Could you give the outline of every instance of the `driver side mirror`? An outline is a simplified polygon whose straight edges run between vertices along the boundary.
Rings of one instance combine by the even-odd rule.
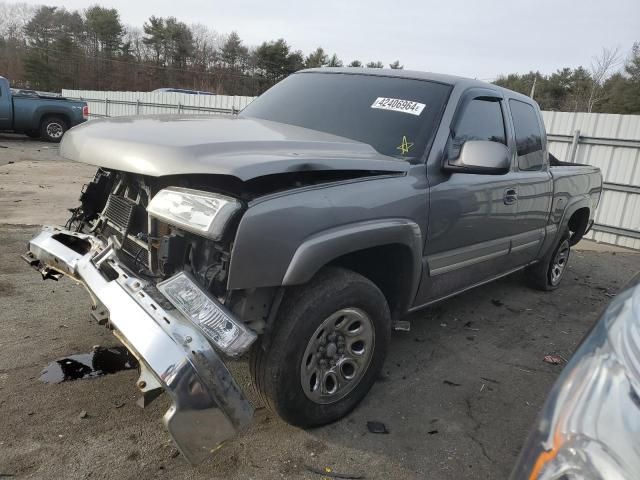
[[[460,151],[458,158],[447,160],[443,166],[444,171],[464,173],[485,174],[498,175],[507,173],[510,169],[511,161],[511,156],[509,150],[504,144],[486,140],[469,140],[464,143]]]

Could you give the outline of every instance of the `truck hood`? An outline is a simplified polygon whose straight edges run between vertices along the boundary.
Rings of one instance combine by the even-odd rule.
[[[106,168],[157,177],[169,175],[194,174],[220,174],[234,176],[244,181],[270,174],[314,170],[367,170],[401,172],[408,168],[408,164],[402,160],[380,154],[369,145],[353,140],[317,131],[266,120],[237,116],[166,116],[120,117],[109,119],[93,120],[70,130],[64,135],[59,154],[65,158]]]

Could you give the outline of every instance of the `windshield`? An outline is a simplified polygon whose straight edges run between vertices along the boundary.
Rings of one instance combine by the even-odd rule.
[[[243,110],[242,116],[259,118],[316,130],[367,143],[382,154],[408,160],[419,158],[434,135],[451,88],[451,86],[429,81],[359,74],[315,73],[292,74],[256,99]]]

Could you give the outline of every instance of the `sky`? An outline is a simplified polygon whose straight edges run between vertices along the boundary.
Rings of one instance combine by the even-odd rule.
[[[42,4],[63,6],[70,10],[86,8],[93,4],[117,8],[124,23],[139,27],[151,16],[174,16],[187,24],[202,23],[222,34],[236,30],[247,45],[258,45],[264,41],[283,38],[295,49],[301,49],[306,55],[320,45],[330,54],[334,52],[346,63],[357,58],[363,62],[382,60],[386,65],[397,59],[408,69],[429,71],[492,80],[501,74],[534,70],[547,74],[563,67],[588,66],[603,47],[617,48],[626,56],[634,41],[640,41],[640,0],[493,0],[475,1],[437,0],[326,0],[320,1],[284,0],[92,0],[25,0],[29,4]]]

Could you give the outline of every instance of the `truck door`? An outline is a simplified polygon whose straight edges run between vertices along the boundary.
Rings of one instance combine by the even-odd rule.
[[[517,198],[517,234],[512,240],[511,263],[515,266],[525,265],[535,259],[540,248],[545,235],[545,229],[551,208],[553,183],[549,172],[546,148],[546,140],[540,114],[533,104],[515,99],[509,99],[508,104],[514,132],[516,154],[517,158],[515,168],[515,187]]]
[[[440,166],[429,167],[429,216],[425,249],[423,277],[416,301],[416,306],[428,303],[508,271],[510,266],[509,255],[511,237],[517,232],[517,202],[512,201],[511,191],[516,184],[513,168],[507,174],[497,175],[444,172]],[[460,99],[451,126],[451,131],[444,150],[444,160],[455,159],[464,143],[469,140],[487,140],[507,144],[506,110],[502,96],[499,92],[487,89],[474,89]]]
[[[10,94],[7,82],[4,78],[0,77],[0,130],[5,129],[11,129],[12,125],[12,103]]]

